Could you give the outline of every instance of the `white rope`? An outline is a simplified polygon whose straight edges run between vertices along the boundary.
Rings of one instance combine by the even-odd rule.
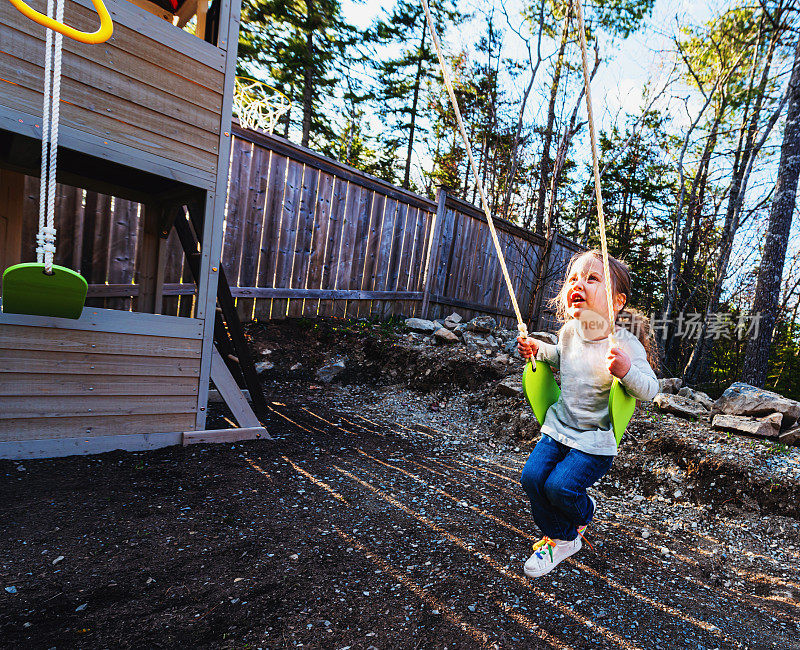
[[[454,111],[456,119],[465,147],[472,170],[475,183],[480,195],[482,205],[501,267],[502,271],[516,317],[519,331],[523,336],[527,336],[527,327],[522,318],[514,290],[495,228],[483,187],[480,181],[479,174],[466,133],[461,115],[453,88],[448,69],[445,65],[438,37],[435,31],[427,0],[421,0],[429,29],[436,51],[443,77]]]
[[[63,41],[62,33],[53,34],[48,28],[46,39],[45,75],[44,88],[42,135],[42,161],[40,185],[40,201],[39,232],[37,236],[37,262],[45,264],[45,273],[51,274],[54,260],[56,231],[55,226],[55,205],[57,158]],[[56,0],[55,7],[56,21],[63,22],[64,0]],[[48,16],[52,16],[52,0],[48,0]]]
[[[610,343],[614,345],[614,328],[615,322],[611,284],[611,280],[606,235],[606,227],[601,189],[596,139],[590,88],[590,79],[588,70],[587,49],[581,0],[575,0],[582,59],[586,103],[592,153],[596,200],[598,213],[603,268],[606,280],[606,294],[609,316],[609,324],[611,328]]]
[[[43,243],[41,239],[45,224],[47,206],[48,170],[49,157],[48,153],[50,120],[52,63],[53,31],[46,28],[46,44],[44,68],[44,82],[42,120],[42,134],[39,205],[39,233],[37,237],[37,262],[41,264],[44,260],[44,252],[42,248]],[[47,16],[53,19],[54,11],[54,0],[48,0],[47,7]]]

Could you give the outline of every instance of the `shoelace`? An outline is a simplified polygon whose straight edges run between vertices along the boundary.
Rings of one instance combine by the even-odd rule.
[[[584,525],[577,528],[578,535],[580,536],[583,541],[587,543],[592,551],[594,551],[594,547],[584,534],[584,532],[588,526]]]
[[[542,538],[534,543],[532,549],[536,556],[541,559],[544,555],[545,549],[550,555],[552,560],[552,548],[556,547],[556,542],[550,538],[546,536]]]

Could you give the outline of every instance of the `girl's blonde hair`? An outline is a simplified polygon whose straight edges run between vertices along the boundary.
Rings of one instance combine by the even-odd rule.
[[[626,263],[609,255],[609,264],[612,280],[612,294],[615,296],[620,293],[625,295],[626,301],[617,316],[615,325],[624,327],[636,336],[646,351],[648,362],[654,371],[658,371],[659,363],[658,350],[653,330],[648,316],[633,307],[629,307],[627,303],[631,295],[631,281],[630,270]],[[587,251],[574,253],[570,260],[560,292],[549,302],[554,311],[559,322],[566,323],[569,319],[567,315],[567,281],[575,264],[585,256],[590,255],[602,262],[602,253],[600,249],[592,249]]]

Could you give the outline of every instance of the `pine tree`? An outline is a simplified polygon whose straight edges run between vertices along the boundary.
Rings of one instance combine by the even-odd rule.
[[[335,139],[331,118],[324,108],[332,103],[337,82],[337,72],[348,46],[353,42],[354,30],[343,21],[339,0],[244,0],[239,47],[239,66],[254,76],[263,77],[259,72],[264,71],[272,84],[292,101],[292,109],[283,116],[284,135],[288,136],[297,115],[295,107],[300,106],[301,145],[320,147],[325,143]]]
[[[398,52],[394,57],[377,56],[373,62],[377,80],[375,96],[379,112],[391,135],[386,139],[396,146],[405,148],[402,186],[409,189],[414,146],[428,130],[420,118],[428,104],[423,96],[426,86],[432,82],[438,73],[438,64],[420,3],[413,0],[399,0],[388,15],[377,21],[370,31],[371,37],[383,51]],[[464,19],[452,0],[432,3],[431,10],[435,28],[440,35],[448,29],[457,25]]]

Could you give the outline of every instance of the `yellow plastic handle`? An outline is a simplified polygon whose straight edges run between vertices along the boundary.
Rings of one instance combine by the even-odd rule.
[[[98,30],[92,33],[79,31],[55,20],[31,8],[22,0],[9,0],[15,7],[28,18],[42,25],[77,41],[88,44],[97,44],[105,42],[113,35],[113,23],[109,13],[102,0],[91,0],[100,19],[100,26]]]

